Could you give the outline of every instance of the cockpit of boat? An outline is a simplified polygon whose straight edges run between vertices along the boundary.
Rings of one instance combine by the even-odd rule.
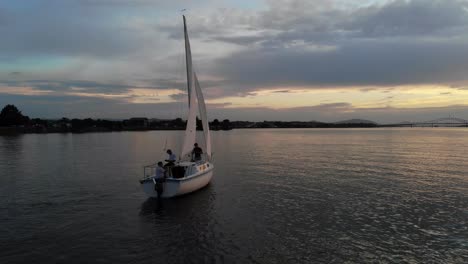
[[[203,160],[194,162],[190,161],[184,161],[176,162],[174,166],[166,167],[166,172],[165,177],[171,179],[181,179],[190,177],[196,175],[209,169],[210,167],[210,163]],[[150,179],[156,175],[156,168],[159,166],[156,164],[151,164],[153,165],[148,165],[144,167],[144,179]]]

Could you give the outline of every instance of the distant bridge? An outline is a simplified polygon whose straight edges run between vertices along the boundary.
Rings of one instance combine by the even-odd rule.
[[[400,123],[383,125],[383,126],[404,127],[468,127],[468,120],[460,119],[462,118],[450,117],[444,117],[446,118],[441,118],[428,121],[420,122],[404,122]]]

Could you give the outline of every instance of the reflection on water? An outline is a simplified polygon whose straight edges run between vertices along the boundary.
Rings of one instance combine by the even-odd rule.
[[[143,165],[164,159],[163,147],[166,139],[170,148],[177,149],[181,131],[126,132],[113,133],[0,136],[0,263],[95,263],[201,263],[246,263],[344,263],[467,263],[468,257],[468,129],[419,128],[415,129],[323,129],[239,130],[214,132],[215,174],[212,183],[198,192],[175,199],[161,200],[145,198],[138,182]]]
[[[215,197],[215,193],[211,190],[211,184],[208,185],[194,193],[182,196],[175,197],[171,199],[152,198],[148,198],[142,203],[140,213],[143,216],[155,214],[160,215],[170,216],[176,218],[185,215],[185,212],[177,209],[181,206],[183,206],[185,210],[193,210],[200,211],[202,210],[207,211],[203,214],[209,214],[211,210],[210,204],[211,204]]]
[[[140,215],[145,216],[151,215],[154,214],[160,216],[164,215],[163,214],[164,204],[164,199],[154,198],[148,198],[141,206]]]

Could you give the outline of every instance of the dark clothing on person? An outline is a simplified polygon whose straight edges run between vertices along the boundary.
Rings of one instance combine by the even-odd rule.
[[[175,166],[175,163],[171,161],[168,161],[164,166],[165,169],[167,169],[167,168]]]
[[[203,152],[201,148],[197,146],[195,146],[192,151],[192,157],[194,161],[198,161],[201,160]]]

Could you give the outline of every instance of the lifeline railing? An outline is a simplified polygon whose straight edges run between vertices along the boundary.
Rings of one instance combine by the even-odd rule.
[[[157,163],[153,164],[144,166],[144,178],[148,178],[155,175],[156,173]]]

